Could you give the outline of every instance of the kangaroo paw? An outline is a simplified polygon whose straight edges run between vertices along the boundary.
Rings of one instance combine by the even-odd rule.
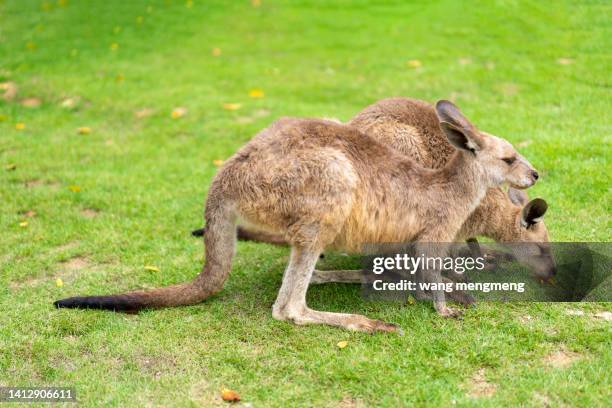
[[[501,251],[493,250],[487,250],[483,255],[485,259],[485,270],[491,271],[498,267],[501,263],[511,261],[515,258],[512,255]]]

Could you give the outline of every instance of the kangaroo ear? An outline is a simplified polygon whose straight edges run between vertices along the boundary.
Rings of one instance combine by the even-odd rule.
[[[474,153],[479,150],[481,147],[470,134],[465,129],[459,128],[452,124],[447,122],[440,122],[440,126],[441,130],[445,133],[448,140],[455,148],[460,149],[466,150],[470,151]]]
[[[527,193],[522,190],[514,189],[516,188],[509,187],[508,191],[508,195],[512,203],[519,206],[524,206],[528,201],[528,197]]]
[[[540,198],[536,198],[528,203],[523,209],[521,215],[521,226],[528,227],[534,224],[542,221],[543,217],[547,210],[548,206],[545,200]]]
[[[441,100],[436,103],[436,112],[440,122],[440,127],[447,137],[450,143],[457,148],[467,150],[474,152],[478,150],[482,147],[482,138],[478,133],[476,129],[470,122],[452,102],[445,100]]]

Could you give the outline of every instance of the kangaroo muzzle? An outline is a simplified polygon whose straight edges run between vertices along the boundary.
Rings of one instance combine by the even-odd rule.
[[[510,177],[509,180],[511,187],[519,189],[525,189],[530,187],[534,185],[539,178],[539,174],[535,168],[525,159],[521,156],[520,161],[513,172],[514,177]]]

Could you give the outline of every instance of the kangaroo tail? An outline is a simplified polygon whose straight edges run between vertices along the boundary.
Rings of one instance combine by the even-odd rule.
[[[237,238],[242,241],[251,241],[258,242],[267,243],[280,246],[287,246],[288,242],[284,239],[282,235],[276,234],[260,231],[251,230],[241,226],[237,226]],[[191,234],[196,237],[203,236],[207,228],[205,227],[191,231]]]
[[[257,231],[238,226],[237,231],[237,236],[239,240],[260,242],[267,243],[280,246],[288,246],[288,242],[284,239],[283,235],[271,233],[263,231]]]
[[[191,232],[192,236],[196,237],[200,237],[204,236],[205,230],[206,232],[206,227],[202,227],[204,228],[201,228],[194,230]]]
[[[236,230],[234,213],[229,207],[212,203],[208,203],[206,211],[206,225],[205,238],[206,260],[202,271],[193,281],[185,283],[149,290],[129,292],[115,295],[76,297],[59,300],[53,303],[58,308],[81,308],[102,309],[120,311],[136,311],[147,308],[157,308],[195,304],[220,291],[231,269],[231,260],[234,253]]]

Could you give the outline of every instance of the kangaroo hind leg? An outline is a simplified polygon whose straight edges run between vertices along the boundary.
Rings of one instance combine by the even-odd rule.
[[[324,324],[341,327],[351,330],[370,332],[381,331],[392,332],[399,331],[398,326],[378,320],[373,320],[361,315],[318,311],[308,308],[306,304],[306,294],[320,251],[294,246],[292,250],[289,263],[283,277],[282,284],[276,301],[273,307],[273,317],[279,320],[289,320],[299,325],[314,324]]]

